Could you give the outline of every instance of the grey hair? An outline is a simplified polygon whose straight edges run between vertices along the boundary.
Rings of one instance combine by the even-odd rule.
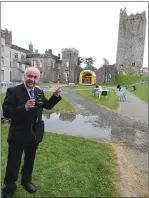
[[[25,69],[24,75],[26,76],[28,74],[26,73],[32,70],[37,71],[38,75],[39,73],[39,79],[40,77],[40,73],[39,69],[38,69],[35,67],[29,67]]]

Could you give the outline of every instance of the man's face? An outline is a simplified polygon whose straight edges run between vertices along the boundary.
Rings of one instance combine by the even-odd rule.
[[[24,77],[24,79],[25,83],[28,88],[33,88],[37,83],[39,79],[39,75],[38,72],[34,71],[28,71]]]

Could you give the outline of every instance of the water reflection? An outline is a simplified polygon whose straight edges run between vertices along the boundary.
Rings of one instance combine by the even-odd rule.
[[[76,118],[76,114],[74,113],[68,113],[64,112],[66,113],[62,112],[61,111],[59,118],[60,120],[67,121],[72,121]]]
[[[85,137],[92,138],[97,138],[110,139],[110,128],[106,127],[102,128],[103,127],[95,127],[91,124],[91,120],[95,120],[95,116],[83,116],[79,114],[70,113],[66,113],[62,112],[61,113],[55,112],[55,113],[50,111],[46,112],[46,114],[44,110],[43,118],[45,122],[45,130],[48,132],[55,132],[61,134],[67,134]]]
[[[53,111],[44,111],[43,118],[45,122],[45,130],[48,132],[55,132],[61,134],[65,134],[79,136],[90,138],[109,140],[115,141],[122,142],[130,146],[134,146],[139,149],[143,151],[146,151],[148,143],[145,133],[134,129],[135,128],[119,126],[112,127],[107,125],[101,121],[103,119],[98,116],[86,116],[78,114],[72,113],[61,112],[61,113]]]

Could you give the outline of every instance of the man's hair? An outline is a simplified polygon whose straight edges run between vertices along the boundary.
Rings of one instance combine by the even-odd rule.
[[[38,69],[35,67],[29,67],[25,69],[24,75],[26,76],[27,74],[27,72],[31,71],[34,70],[32,71],[37,71],[37,72],[39,75],[40,78],[40,73],[39,69]]]

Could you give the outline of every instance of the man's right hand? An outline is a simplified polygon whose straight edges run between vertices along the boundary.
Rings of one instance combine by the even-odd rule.
[[[25,105],[26,110],[28,111],[33,108],[35,108],[35,99],[30,99],[30,101],[29,99]]]

